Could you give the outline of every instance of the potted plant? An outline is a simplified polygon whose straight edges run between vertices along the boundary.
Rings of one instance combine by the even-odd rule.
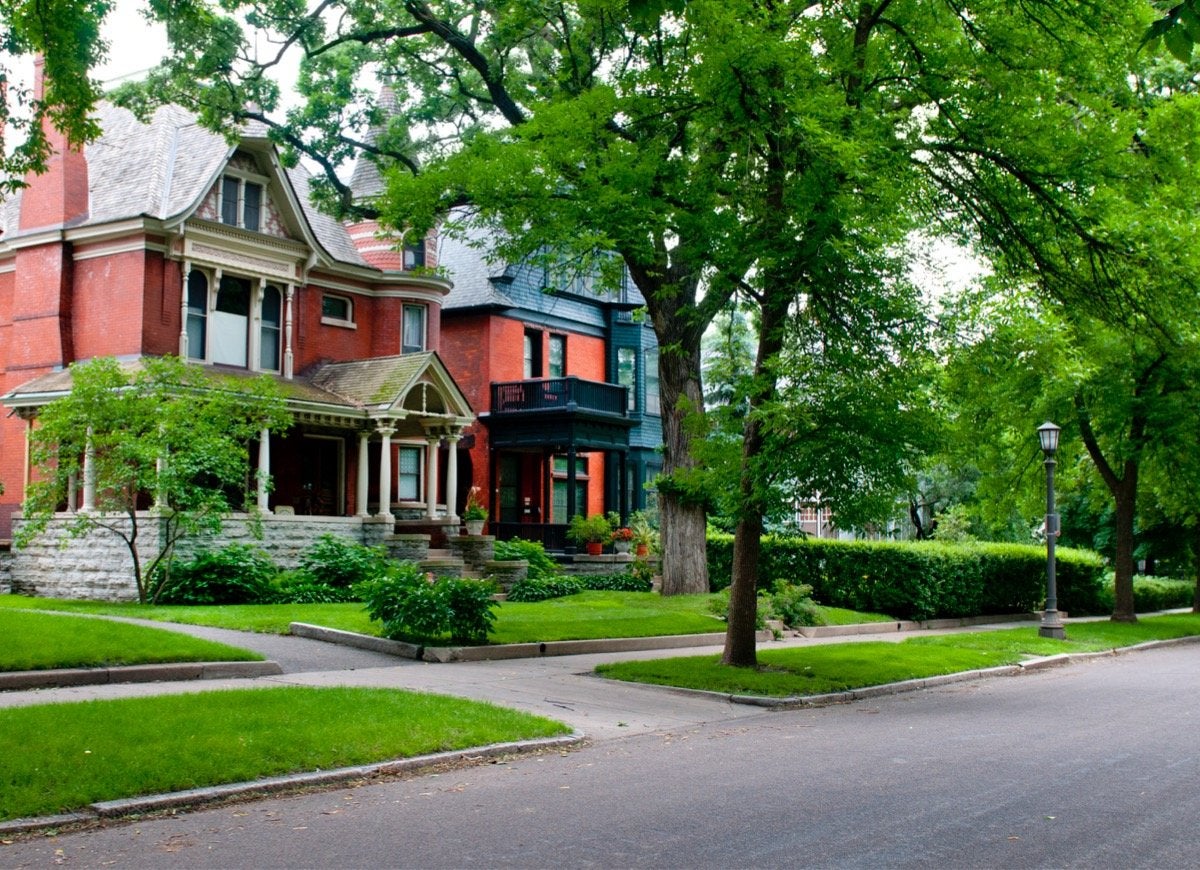
[[[605,542],[609,541],[614,530],[608,518],[601,514],[595,514],[587,518],[581,514],[577,514],[571,518],[567,534],[568,538],[578,544],[583,545],[589,555],[599,555]]]
[[[620,527],[611,532],[611,539],[615,553],[622,554],[629,552],[633,543],[634,535],[633,531],[628,527]]]
[[[481,535],[488,518],[488,512],[481,499],[479,488],[472,486],[468,492],[467,498],[462,517],[466,528],[466,534],[476,536]]]
[[[643,511],[635,511],[630,518],[630,529],[632,533],[632,539],[635,545],[635,552],[637,556],[647,556],[651,549],[658,544],[658,533],[650,521],[649,517]]]

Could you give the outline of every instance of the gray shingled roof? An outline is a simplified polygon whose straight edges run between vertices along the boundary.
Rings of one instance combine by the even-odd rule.
[[[95,116],[102,130],[100,138],[84,147],[88,163],[89,214],[75,226],[93,226],[139,217],[167,220],[186,214],[206,194],[233,150],[223,137],[201,127],[191,113],[177,106],[161,106],[147,123],[139,122],[131,112],[106,103],[98,104]],[[316,210],[309,201],[308,172],[298,167],[285,173],[317,242],[338,262],[367,267],[340,222]],[[0,205],[0,225],[5,239],[17,234],[21,195],[20,190]],[[247,138],[266,139],[266,128],[260,124],[249,124],[244,131]]]
[[[490,259],[488,251],[479,245],[486,237],[483,230],[467,230],[465,239],[440,234],[438,241],[438,263],[446,272],[455,285],[443,303],[443,309],[449,310],[491,306],[514,307],[515,303],[496,283],[507,278],[507,264]]]

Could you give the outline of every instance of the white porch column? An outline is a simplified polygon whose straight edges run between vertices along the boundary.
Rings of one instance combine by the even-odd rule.
[[[92,437],[93,431],[92,427],[88,427],[83,466],[83,501],[81,511],[95,511],[96,486],[94,462],[94,452],[92,444]]]
[[[184,260],[182,266],[181,315],[181,330],[179,338],[179,358],[186,361],[189,357],[189,341],[187,332],[189,299],[189,280],[191,269],[190,260]]]
[[[76,513],[78,490],[76,474],[69,474],[67,484],[67,513]]]
[[[392,488],[391,436],[396,432],[393,426],[382,423],[376,427],[381,437],[381,455],[379,475],[379,493],[380,501],[378,517],[386,517],[390,515],[390,507]]]
[[[294,359],[292,334],[293,326],[293,305],[295,290],[295,286],[289,282],[286,289],[284,329],[284,345],[283,378],[290,381],[293,377]]]
[[[428,443],[426,465],[426,483],[427,487],[426,504],[427,518],[432,519],[436,517],[436,511],[438,480],[438,449],[440,441],[440,436],[428,436]]]
[[[32,447],[32,432],[34,425],[34,418],[31,416],[26,419],[23,464],[23,492],[27,494],[32,481],[32,459],[31,455]]]
[[[457,524],[459,519],[456,502],[458,482],[457,461],[457,447],[460,437],[459,433],[455,432],[448,436],[448,456],[446,486],[447,495],[446,502],[446,518],[448,522]]]
[[[156,484],[154,494],[154,501],[152,507],[155,510],[160,510],[165,507],[165,495],[162,484],[162,478],[165,471],[166,464],[166,460],[164,456],[160,455],[156,460]]]
[[[370,433],[364,430],[359,433],[357,470],[356,479],[356,516],[365,517],[369,516],[368,502],[369,464],[368,442]]]
[[[259,434],[258,459],[256,481],[256,489],[257,507],[260,513],[268,513],[268,483],[270,475],[270,456],[269,429],[262,429]]]

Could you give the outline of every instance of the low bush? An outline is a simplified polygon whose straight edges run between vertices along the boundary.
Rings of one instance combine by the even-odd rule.
[[[775,618],[782,620],[787,627],[811,626],[824,624],[818,605],[812,599],[812,587],[807,584],[795,584],[783,580],[775,582],[770,598],[771,609]]]
[[[220,549],[199,552],[190,561],[178,561],[173,564],[169,577],[162,585],[154,603],[163,604],[202,605],[261,603],[272,599],[272,582],[280,570],[265,552],[244,544],[230,544]]]
[[[428,578],[414,563],[401,563],[389,567],[382,575],[357,585],[355,591],[365,603],[370,618],[383,624],[382,634],[387,638],[421,643],[441,641],[446,638],[455,643],[485,643],[495,620],[495,587],[491,582],[448,577]]]
[[[507,601],[527,603],[574,595],[584,591],[585,587],[582,581],[577,578],[564,575],[550,577],[536,578],[527,578],[514,583],[507,594]]]
[[[761,578],[787,577],[812,586],[814,598],[823,604],[917,620],[1024,612],[1041,608],[1045,592],[1046,551],[1036,546],[993,544],[958,544],[845,541],[764,536],[758,570]],[[1104,562],[1094,553],[1064,548],[1058,551],[1057,587],[1059,608],[1078,615],[1105,613]],[[732,569],[732,535],[710,533],[708,540],[709,571],[715,590],[728,585]]]
[[[615,572],[607,574],[584,575],[579,578],[586,589],[596,591],[639,592],[651,592],[652,584],[651,579],[643,574],[639,574],[624,572]]]
[[[517,538],[505,541],[495,541],[493,559],[500,561],[526,560],[529,564],[527,577],[533,579],[559,576],[563,573],[557,563],[547,555],[542,543]]]
[[[346,588],[381,577],[388,567],[389,561],[383,548],[366,546],[339,535],[327,533],[318,537],[299,557],[299,568],[310,577],[313,582],[337,588]]]
[[[1192,606],[1194,602],[1195,586],[1193,582],[1150,576],[1135,576],[1133,580],[1135,611],[1139,613],[1146,613]]]
[[[323,604],[348,602],[358,600],[353,588],[336,587],[313,580],[309,574],[301,570],[283,572],[275,578],[270,594],[270,602],[278,604]]]

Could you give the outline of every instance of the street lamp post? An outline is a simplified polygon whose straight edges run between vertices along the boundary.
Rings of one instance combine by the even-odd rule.
[[[1045,526],[1047,547],[1047,595],[1039,635],[1046,638],[1065,639],[1065,631],[1062,620],[1057,608],[1056,581],[1056,565],[1055,548],[1058,531],[1058,517],[1056,512],[1054,483],[1055,455],[1058,446],[1060,427],[1048,421],[1037,429],[1041,448],[1044,452],[1047,483],[1047,501]]]

